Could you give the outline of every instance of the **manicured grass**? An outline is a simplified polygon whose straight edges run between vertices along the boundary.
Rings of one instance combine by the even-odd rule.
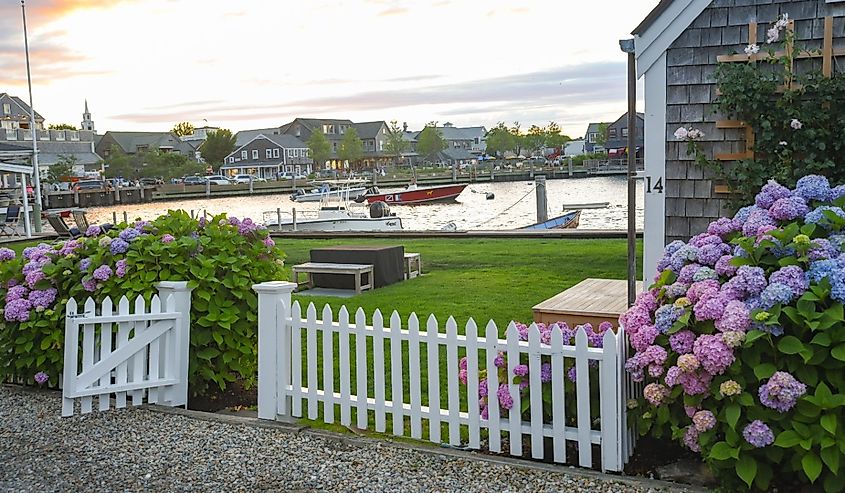
[[[424,276],[381,288],[346,299],[295,294],[294,298],[305,305],[312,301],[320,311],[325,303],[331,305],[335,312],[344,304],[352,313],[361,306],[369,317],[378,308],[388,317],[396,309],[404,320],[414,311],[423,320],[433,313],[441,322],[453,315],[461,328],[471,316],[481,327],[491,319],[502,329],[510,320],[531,321],[533,306],[589,277],[624,279],[626,274],[626,240],[497,239],[348,239],[324,240],[278,239],[277,244],[287,253],[286,264],[293,265],[308,261],[310,249],[341,244],[403,245],[406,252],[421,252]]]

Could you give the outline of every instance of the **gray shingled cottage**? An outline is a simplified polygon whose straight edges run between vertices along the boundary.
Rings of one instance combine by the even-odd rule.
[[[659,4],[634,31],[636,46],[637,72],[645,80],[645,230],[644,279],[650,279],[664,245],[675,239],[686,239],[705,230],[709,222],[727,212],[725,191],[709,171],[697,166],[686,152],[686,144],[675,139],[673,133],[679,126],[693,126],[705,131],[703,146],[709,157],[725,163],[749,156],[748,141],[753,141],[753,133],[738,122],[728,121],[715,113],[714,101],[717,95],[714,75],[718,60],[743,58],[745,47],[751,43],[763,45],[767,28],[785,13],[793,20],[797,41],[818,48],[824,47],[835,56],[845,44],[845,0],[818,0],[796,1],[770,0],[662,0]],[[826,62],[826,70],[835,70],[836,63]]]

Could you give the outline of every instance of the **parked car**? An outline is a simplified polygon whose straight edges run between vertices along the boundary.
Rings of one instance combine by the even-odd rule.
[[[145,186],[150,186],[163,185],[164,183],[163,179],[159,178],[146,177],[140,179],[140,183]]]
[[[205,177],[199,176],[186,176],[182,181],[183,184],[188,186],[193,185],[204,185],[207,181]]]
[[[267,180],[263,178],[259,177],[255,175],[243,174],[239,174],[232,177],[231,181],[236,184],[245,184],[249,183],[251,178],[253,182],[266,182]]]
[[[73,191],[106,191],[107,185],[104,181],[100,180],[83,180],[76,182],[73,186]]]
[[[230,185],[232,182],[227,178],[221,175],[213,175],[205,177],[207,181],[214,185]]]

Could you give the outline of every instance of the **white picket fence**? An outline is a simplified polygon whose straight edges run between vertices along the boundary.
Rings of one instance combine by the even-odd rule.
[[[592,446],[599,446],[602,471],[621,471],[632,453],[633,435],[626,425],[625,391],[630,387],[624,373],[625,338],[623,329],[604,334],[603,348],[589,348],[585,331],[577,332],[574,346],[563,344],[560,331],[554,331],[550,345],[541,344],[539,330],[532,324],[527,342],[520,340],[514,323],[507,328],[505,341],[498,338],[498,329],[491,320],[481,335],[472,319],[466,324],[464,334],[459,335],[456,322],[451,317],[442,332],[435,317],[429,317],[422,332],[416,314],[410,316],[405,327],[395,311],[386,324],[378,310],[368,326],[364,312],[359,309],[351,323],[345,306],[340,309],[336,321],[330,306],[324,307],[320,320],[312,303],[303,319],[299,302],[289,302],[293,283],[273,282],[253,286],[259,295],[259,359],[258,418],[302,417],[350,426],[355,412],[355,427],[369,429],[371,416],[377,433],[387,431],[387,414],[391,414],[393,435],[422,439],[425,424],[429,441],[482,450],[482,430],[486,430],[486,447],[492,452],[503,452],[503,434],[507,434],[509,454],[524,457],[523,438],[530,437],[530,457],[546,459],[547,438],[551,443],[553,462],[567,463],[567,441],[577,444],[579,466],[593,468]],[[481,418],[477,383],[486,374],[491,401],[496,403],[496,388],[506,382],[514,404],[509,411],[490,404],[488,419]],[[551,363],[551,407],[545,417],[541,385],[541,362]],[[522,397],[513,370],[523,357],[529,367],[527,396]],[[486,372],[500,352],[507,356],[507,381],[499,382],[497,371]],[[467,392],[463,400],[459,386],[459,354],[467,356]],[[567,387],[574,388],[577,410],[574,416],[567,415]],[[566,381],[566,369],[573,360],[576,371],[575,385]],[[598,379],[592,379],[589,362],[598,362]],[[598,410],[591,407],[591,393],[599,396]],[[523,398],[531,404],[527,418],[522,411]],[[446,400],[441,403],[441,385],[446,385]],[[385,362],[385,344],[389,344],[389,366]],[[444,351],[446,372],[440,375]],[[441,437],[442,427],[448,436]]]
[[[62,416],[71,416],[74,412],[74,403],[79,400],[82,414],[92,412],[94,395],[98,398],[98,410],[105,411],[111,408],[111,395],[115,395],[115,408],[125,408],[129,397],[133,406],[142,404],[146,395],[148,402],[174,406],[187,405],[187,384],[190,312],[191,307],[190,292],[186,282],[163,282],[158,284],[159,295],[152,296],[149,306],[141,295],[134,300],[133,309],[130,313],[130,301],[124,296],[118,302],[116,312],[112,299],[106,298],[98,307],[92,298],[85,300],[82,313],[75,298],[67,301],[66,314]]]

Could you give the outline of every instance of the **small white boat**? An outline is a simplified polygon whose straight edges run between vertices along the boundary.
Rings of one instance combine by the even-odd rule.
[[[317,202],[328,199],[339,199],[347,201],[353,200],[366,193],[367,189],[364,181],[334,180],[329,180],[320,182],[320,186],[307,191],[304,189],[297,189],[289,198],[295,202]]]

